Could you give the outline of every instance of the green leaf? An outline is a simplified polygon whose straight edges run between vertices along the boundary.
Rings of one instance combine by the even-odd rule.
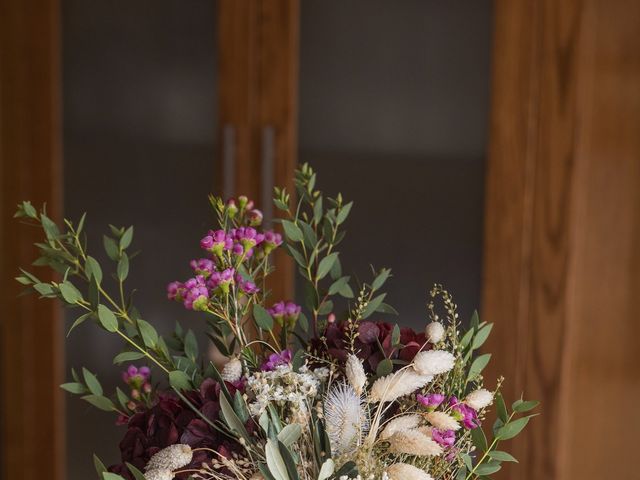
[[[85,264],[85,268],[86,272],[90,279],[95,277],[97,283],[100,284],[102,280],[103,276],[101,268],[97,260],[91,256],[87,256]]]
[[[222,415],[227,425],[231,431],[240,436],[248,443],[246,444],[251,444],[251,440],[242,422],[237,415],[225,395],[221,395],[219,399]]]
[[[317,224],[321,222],[323,214],[323,198],[324,197],[320,196],[315,201],[313,209],[313,220],[315,224]]]
[[[487,450],[488,446],[486,437],[481,427],[476,427],[470,431],[472,439],[474,445],[483,452]]]
[[[525,427],[528,423],[531,417],[523,417],[512,421],[506,424],[498,430],[496,436],[501,440],[507,440],[512,438],[518,435]]]
[[[93,457],[93,461],[96,472],[100,477],[103,473],[107,471],[106,467],[105,466],[98,456],[94,454]]]
[[[391,270],[389,269],[382,269],[378,275],[376,277],[372,283],[371,287],[372,291],[375,291],[382,287],[383,285],[389,277]]]
[[[51,285],[47,283],[36,283],[33,287],[39,294],[43,296],[47,296],[53,294],[53,289]]]
[[[349,202],[341,208],[336,217],[336,222],[338,225],[344,222],[348,216],[353,206],[353,202]]]
[[[377,310],[377,308],[381,305],[383,301],[386,296],[386,292],[373,298],[367,305],[364,310],[362,315],[362,319],[366,319]]]
[[[332,312],[334,304],[331,300],[326,300],[319,306],[318,313],[320,315],[326,315]]]
[[[317,278],[320,279],[324,278],[329,272],[332,268],[334,264],[338,257],[338,252],[335,252],[328,255],[321,260],[318,267],[317,274]]]
[[[298,349],[294,355],[292,359],[292,367],[295,372],[298,372],[300,368],[304,364],[306,352],[302,349]]]
[[[62,296],[66,303],[70,304],[74,304],[82,299],[82,295],[74,285],[67,281],[65,281],[59,285],[60,292]]]
[[[126,253],[123,252],[118,262],[117,267],[117,276],[119,281],[123,282],[127,278],[129,271],[129,259]]]
[[[394,315],[399,315],[398,311],[393,307],[390,305],[385,303],[381,303],[379,307],[376,310],[376,312]]]
[[[298,319],[298,324],[302,330],[303,332],[308,333],[309,329],[309,323],[308,319],[304,313],[301,313]]]
[[[108,472],[104,472],[102,475],[103,480],[125,480],[123,477],[117,474],[112,473]]]
[[[470,329],[475,331],[478,327],[480,322],[479,320],[479,316],[477,310],[474,310],[474,311],[470,320]]]
[[[291,452],[282,442],[278,442],[278,447],[281,455],[285,463],[290,480],[299,480],[299,477],[295,461]]]
[[[132,241],[133,235],[133,226],[131,226],[127,229],[126,229],[121,238],[119,244],[120,244],[120,248],[124,250],[125,249],[129,247]]]
[[[83,368],[83,377],[88,388],[91,393],[95,395],[99,396],[103,394],[103,390],[99,382],[94,374],[93,374],[85,368]]]
[[[491,358],[491,354],[487,353],[479,356],[475,358],[470,367],[467,379],[468,381],[473,379],[477,377],[483,370],[489,362]]]
[[[83,384],[81,383],[73,382],[69,382],[71,383],[65,383],[61,385],[60,384],[60,388],[70,393],[75,394],[86,394],[87,390]]]
[[[461,453],[460,456],[462,458],[463,462],[467,469],[467,470],[471,471],[473,469],[473,465],[471,457],[466,453]]]
[[[43,213],[40,217],[43,228],[48,239],[54,239],[56,238],[61,234],[56,224]]]
[[[488,454],[492,459],[503,462],[513,462],[518,463],[518,460],[510,454],[506,452],[494,450],[494,451],[489,452]]]
[[[382,377],[390,374],[393,370],[393,364],[391,360],[387,358],[384,358],[378,365],[376,370],[376,374],[380,377]]]
[[[76,319],[70,328],[67,334],[67,338],[73,330],[82,323],[93,315],[93,312],[89,312],[82,315]]]
[[[333,474],[335,470],[335,464],[333,460],[332,459],[328,459],[323,463],[318,476],[318,480],[325,480],[331,477]]]
[[[286,236],[290,241],[295,242],[299,242],[303,240],[303,234],[300,228],[294,223],[290,221],[286,220],[282,220],[282,224],[284,232]]]
[[[117,261],[119,257],[119,250],[118,246],[113,238],[103,235],[103,243],[105,251],[110,259],[114,261]]]
[[[484,344],[492,330],[494,324],[487,324],[479,330],[473,339],[472,346],[473,350],[480,348]]]
[[[123,409],[127,409],[127,404],[129,400],[128,396],[118,387],[116,387],[116,394],[118,401],[120,405]]]
[[[135,361],[145,357],[143,353],[135,351],[125,351],[117,355],[113,360],[113,364],[121,364],[126,362]]]
[[[265,308],[260,305],[256,304],[253,308],[253,316],[257,326],[263,330],[269,331],[273,329],[274,323],[273,319],[269,313]]]
[[[118,323],[117,319],[111,310],[102,304],[99,304],[97,309],[99,322],[106,330],[112,333],[118,331]]]
[[[135,466],[128,462],[126,462],[126,465],[129,470],[133,475],[135,479],[136,480],[146,480],[146,479],[143,473],[135,467]]]
[[[156,346],[158,339],[158,334],[155,328],[148,322],[144,320],[140,319],[137,322],[138,327],[144,343],[147,347],[152,348]]]
[[[301,435],[302,431],[300,425],[296,423],[287,425],[279,432],[277,436],[278,440],[282,442],[286,447],[288,447],[295,443]]]
[[[330,275],[333,280],[335,280],[341,277],[342,275],[342,268],[340,259],[338,258],[333,265],[330,271]]]
[[[497,472],[501,469],[501,465],[496,462],[493,461],[477,466],[475,472],[479,476],[483,476],[490,475]]]
[[[503,424],[507,422],[509,416],[507,410],[502,394],[497,393],[495,397],[496,408],[498,417],[502,422]]]
[[[178,370],[174,370],[169,373],[169,381],[171,386],[179,391],[186,391],[191,389],[192,387],[191,381],[188,375],[184,371]]]
[[[290,480],[285,462],[280,453],[277,443],[273,439],[268,439],[265,448],[265,453],[267,465],[271,474],[273,475],[276,480]]]
[[[243,424],[247,422],[250,417],[249,411],[248,411],[245,400],[239,390],[236,390],[235,395],[233,399],[233,408],[238,417]]]
[[[98,395],[88,395],[81,398],[94,406],[99,409],[105,411],[115,411],[115,406],[112,401],[108,398],[104,396]]]
[[[537,407],[541,403],[535,400],[529,401],[518,400],[513,403],[512,407],[515,412],[521,413],[529,411]]]
[[[184,351],[186,356],[195,362],[198,356],[198,345],[196,337],[193,331],[189,330],[185,336],[184,341]]]
[[[400,343],[400,329],[398,325],[399,324],[395,324],[393,329],[392,332],[392,346],[395,347],[399,345]]]
[[[348,286],[348,281],[349,283],[350,277],[348,276],[343,276],[333,282],[330,287],[328,291],[328,295],[334,295],[337,293],[346,285]]]

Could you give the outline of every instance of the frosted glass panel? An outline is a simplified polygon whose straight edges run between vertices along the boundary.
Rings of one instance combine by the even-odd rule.
[[[65,209],[67,217],[78,218],[86,209],[89,245],[100,261],[108,262],[102,251],[102,235],[110,222],[119,225],[136,224],[133,249],[142,251],[132,262],[129,284],[137,286],[136,303],[144,318],[157,322],[160,330],[166,331],[186,312],[165,299],[165,286],[168,281],[187,274],[189,260],[198,254],[198,240],[212,218],[206,199],[214,183],[216,88],[215,55],[215,1],[190,1],[188,7],[180,0],[133,0],[126,2],[108,2],[97,0],[64,0],[63,7],[64,56]],[[91,454],[96,452],[107,465],[119,462],[118,444],[126,429],[115,425],[113,415],[97,411],[75,397],[67,396],[68,479],[95,478]],[[120,381],[118,369],[110,366],[112,356],[119,351],[120,341],[87,325],[82,325],[67,341],[67,363],[69,368],[84,366],[97,373],[106,390],[111,392]]]

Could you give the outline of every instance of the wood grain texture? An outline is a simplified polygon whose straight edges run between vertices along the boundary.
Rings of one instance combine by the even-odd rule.
[[[631,414],[619,423],[610,416],[612,400],[616,411],[630,411],[640,388],[640,376],[632,358],[640,348],[634,302],[640,292],[640,263],[636,252],[640,215],[640,88],[640,6],[637,2],[571,1],[517,1],[496,1],[491,141],[487,186],[483,312],[484,319],[496,322],[495,336],[487,347],[495,352],[491,373],[507,375],[506,396],[514,399],[524,390],[527,397],[543,400],[542,414],[513,446],[521,465],[506,468],[500,478],[522,479],[631,478],[636,468],[620,459],[630,458],[640,420]]]
[[[39,239],[38,231],[19,225],[12,217],[18,201],[29,198],[36,204],[47,203],[48,210],[56,219],[60,218],[62,204],[61,199],[60,115],[59,6],[57,0],[28,0],[18,1],[1,0],[0,5],[0,250],[0,300],[2,307],[0,330],[0,367],[2,374],[1,414],[2,418],[0,476],[6,479],[34,480],[44,477],[59,480],[63,479],[64,439],[64,407],[62,394],[58,386],[62,382],[63,354],[60,311],[57,303],[39,301],[33,296],[18,296],[20,287],[14,279],[20,265],[27,265],[37,255],[31,243]]]
[[[285,186],[289,192],[293,191],[293,174],[297,160],[297,93],[298,71],[299,15],[299,0],[222,0],[218,2],[219,15],[219,71],[220,127],[233,126],[235,133],[235,195],[244,194],[258,201],[264,196],[261,190],[262,161],[263,133],[265,128],[274,128],[274,158],[272,175],[276,186]],[[271,276],[269,285],[274,301],[293,298],[293,262],[283,251],[277,250],[274,259],[276,270]]]

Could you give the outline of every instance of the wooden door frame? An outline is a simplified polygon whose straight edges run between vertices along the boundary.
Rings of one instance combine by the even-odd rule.
[[[60,6],[58,0],[22,0],[0,2],[0,186],[0,301],[2,308],[0,331],[0,370],[2,375],[1,414],[1,443],[0,478],[34,480],[44,477],[59,480],[65,479],[64,400],[59,386],[63,377],[63,344],[61,308],[58,302],[43,302],[31,295],[18,297],[21,287],[15,280],[19,266],[29,264],[37,255],[32,243],[39,240],[38,231],[18,224],[13,215],[19,201],[29,199],[36,205],[47,204],[47,212],[60,221],[62,208],[60,73]]]
[[[542,401],[541,414],[513,444],[519,466],[507,465],[497,477],[518,480],[560,480],[632,477],[636,470],[631,459],[640,417],[630,414],[617,424],[615,412],[632,412],[640,387],[640,375],[634,363],[640,346],[636,306],[640,283],[640,257],[637,253],[640,225],[640,55],[637,46],[640,39],[640,3],[595,0],[499,0],[495,2],[493,66],[493,92],[489,159],[487,168],[483,289],[483,318],[496,324],[486,350],[493,352],[490,377],[504,373],[506,396],[513,400],[524,394]],[[608,407],[605,398],[615,402],[615,407]]]
[[[299,40],[299,0],[218,0],[219,109],[219,129],[221,168],[217,190],[230,197],[244,194],[253,199],[264,212],[267,224],[275,213],[272,201],[274,186],[284,187],[293,194],[293,178],[297,160],[297,139]],[[294,287],[294,264],[281,248],[275,251],[274,265],[276,270],[269,278],[269,287],[273,300],[292,299]]]

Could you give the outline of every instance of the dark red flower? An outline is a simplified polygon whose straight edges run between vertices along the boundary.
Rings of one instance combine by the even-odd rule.
[[[159,394],[156,402],[152,407],[135,413],[128,421],[126,434],[120,443],[120,447],[122,464],[110,466],[109,470],[131,480],[135,480],[127,468],[125,462],[130,463],[142,471],[151,457],[160,450],[173,444],[180,443],[187,444],[194,448],[203,447],[213,449],[226,456],[235,451],[239,452],[243,449],[236,441],[222,434],[214,428],[181,399],[170,394]],[[185,397],[197,408],[201,415],[212,422],[218,421],[220,413],[220,401],[221,385],[212,379],[204,379],[198,391],[185,392]],[[211,459],[211,454],[204,451],[195,452],[191,466],[196,467]],[[243,390],[243,384],[225,384],[233,396],[237,389]],[[175,477],[182,479],[189,478],[186,474]]]
[[[410,328],[400,328],[400,346],[393,346],[393,325],[386,322],[377,322],[366,320],[361,322],[358,327],[358,336],[355,342],[355,349],[359,358],[363,361],[364,367],[369,373],[375,372],[379,364],[384,358],[397,359],[406,362],[411,362],[417,353],[421,350],[427,350],[431,348],[431,344],[426,344],[426,334],[416,332]],[[311,340],[311,347],[320,355],[325,354],[337,360],[341,363],[345,363],[349,350],[349,341],[347,333],[347,322],[342,322],[337,324],[333,323],[328,325],[324,333],[325,341],[316,338]],[[400,368],[401,364],[394,364],[395,368]]]

